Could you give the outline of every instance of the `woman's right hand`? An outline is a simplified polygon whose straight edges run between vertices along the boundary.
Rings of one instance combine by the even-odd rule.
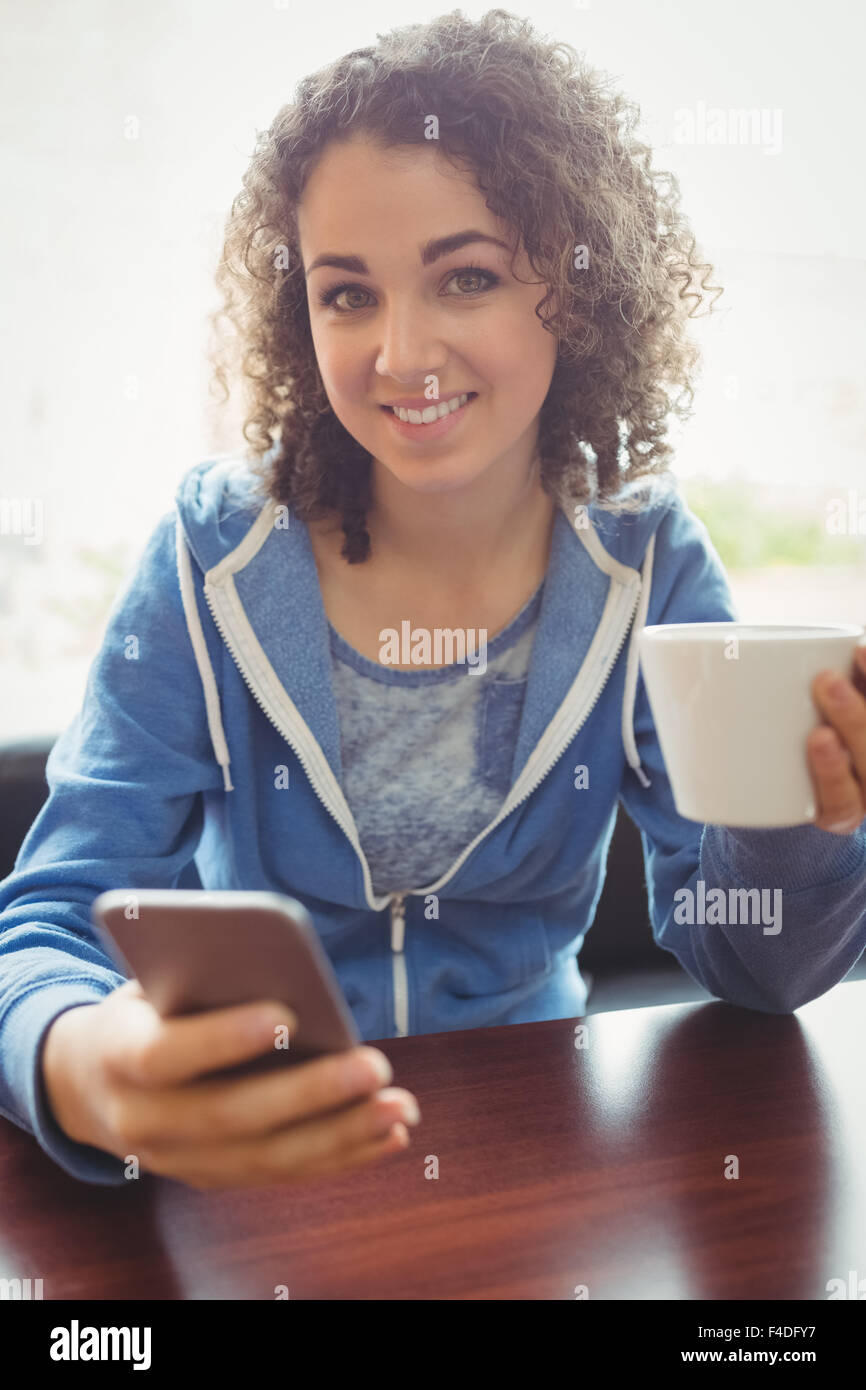
[[[385,1055],[368,1045],[252,1076],[209,1076],[213,1072],[253,1060],[273,1050],[276,1026],[286,1025],[291,1035],[297,1023],[289,1008],[275,1001],[265,1001],[164,1020],[147,1000],[137,980],[128,980],[98,1003],[77,1006],[57,1016],[47,1033],[41,1059],[48,1103],[59,1126],[72,1140],[104,1149],[125,1163],[134,1154],[142,1168],[200,1189],[250,1187],[283,1184],[358,1167],[408,1146],[407,1124],[418,1123],[417,1105],[409,1091],[386,1086],[393,1074]]]

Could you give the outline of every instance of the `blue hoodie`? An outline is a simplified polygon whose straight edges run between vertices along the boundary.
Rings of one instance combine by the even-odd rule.
[[[836,836],[809,824],[773,830],[731,830],[686,820],[675,809],[637,660],[637,637],[644,624],[737,619],[722,565],[704,527],[675,488],[651,481],[633,514],[557,511],[548,570],[513,760],[511,789],[496,816],[436,881],[377,897],[341,783],[340,729],[331,678],[328,628],[306,525],[268,500],[242,461],[219,457],[194,466],[181,480],[174,509],[157,523],[132,577],[114,602],[79,713],[53,746],[47,765],[49,794],[0,890],[0,1113],[27,1130],[66,1171],[88,1182],[122,1184],[122,1162],[101,1150],[67,1140],[47,1109],[40,1069],[42,1042],[50,1024],[64,1009],[100,999],[123,981],[90,926],[90,903],[104,889],[185,886],[199,882],[207,889],[278,890],[307,906],[365,1040],[582,1015],[587,993],[575,959],[598,906],[619,799],[642,833],[652,933],[698,983],[720,998],[753,1009],[787,1014],[844,978],[866,945],[866,821],[850,836]],[[784,927],[683,921],[682,893],[746,887],[782,890]]]

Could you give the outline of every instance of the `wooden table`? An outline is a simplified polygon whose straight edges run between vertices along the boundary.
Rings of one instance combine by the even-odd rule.
[[[409,1149],[370,1169],[296,1188],[201,1193],[152,1176],[121,1190],[92,1187],[67,1177],[23,1131],[0,1119],[0,1277],[43,1277],[44,1299],[275,1299],[275,1286],[286,1285],[290,1299],[574,1299],[584,1285],[590,1300],[828,1299],[827,1280],[866,1276],[866,1110],[863,1045],[866,981],[843,984],[792,1015],[765,1015],[714,1002],[632,1010],[568,1020],[388,1040],[379,1044],[394,1063],[395,1081],[417,1094],[423,1114]]]

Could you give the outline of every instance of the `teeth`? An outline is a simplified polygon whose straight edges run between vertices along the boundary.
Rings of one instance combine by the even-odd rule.
[[[437,405],[431,405],[422,412],[417,410],[398,407],[391,407],[394,414],[403,421],[415,424],[429,424],[435,420],[455,411],[469,400],[468,392],[446,401],[441,402]]]

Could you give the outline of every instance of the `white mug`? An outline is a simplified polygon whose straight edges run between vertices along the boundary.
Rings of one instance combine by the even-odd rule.
[[[813,821],[816,815],[814,790],[807,760],[806,737],[824,718],[811,696],[811,682],[821,670],[833,668],[852,678],[855,650],[864,637],[864,628],[853,625],[770,624],[731,621],[647,626],[639,636],[641,668],[677,811],[684,817],[707,824],[760,828],[782,827]]]

